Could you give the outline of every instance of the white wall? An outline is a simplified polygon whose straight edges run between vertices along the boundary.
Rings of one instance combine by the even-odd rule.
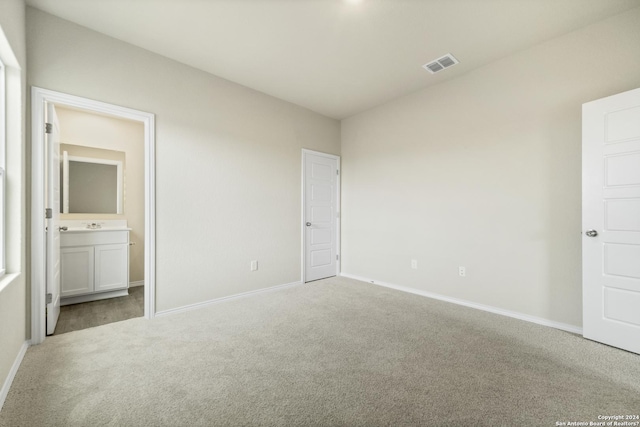
[[[77,220],[82,219],[94,220],[109,219],[125,219],[131,229],[130,236],[130,241],[135,243],[130,249],[130,282],[136,282],[144,279],[144,164],[144,127],[142,123],[58,107],[57,112],[60,124],[60,135],[62,143],[75,145],[68,154],[83,157],[96,157],[109,158],[99,153],[104,150],[115,150],[124,154],[124,214],[62,214],[61,219]],[[89,148],[82,148],[80,146],[103,150],[93,151]]]
[[[501,308],[572,325],[581,325],[581,103],[640,86],[640,8],[579,30],[480,68],[463,76],[342,121],[343,211],[342,269],[346,273]],[[467,267],[467,278],[458,277],[458,265]],[[418,259],[418,270],[410,269],[410,259]]]
[[[7,234],[7,272],[11,275],[0,280],[0,388],[2,387],[16,358],[27,336],[26,325],[26,308],[25,227],[24,140],[24,116],[26,51],[25,50],[25,6],[23,0],[2,0],[0,4],[0,26],[9,46],[0,46],[2,58],[6,65],[7,109],[6,137],[7,205],[7,220],[6,224]],[[7,56],[11,56],[12,60],[8,63]]]
[[[161,311],[225,296],[300,280],[300,221],[301,147],[337,154],[340,149],[340,122],[219,78],[33,9],[27,8],[28,84],[124,106],[156,114],[157,220],[157,309]],[[259,260],[259,271],[250,272],[250,260]]]

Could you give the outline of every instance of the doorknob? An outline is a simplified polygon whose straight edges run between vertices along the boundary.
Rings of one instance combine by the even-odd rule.
[[[312,225],[310,222],[306,222],[306,226],[309,227]]]
[[[68,227],[66,226],[61,226],[60,228],[59,226],[59,231],[67,231],[68,229]]]
[[[592,230],[587,230],[585,234],[589,237],[596,237],[598,234],[599,233],[595,230],[590,229]]]

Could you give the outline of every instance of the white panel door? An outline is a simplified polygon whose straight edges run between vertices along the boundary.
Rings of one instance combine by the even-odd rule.
[[[60,271],[60,232],[59,228],[60,208],[60,141],[59,124],[54,105],[47,102],[46,109],[47,132],[45,136],[46,146],[46,207],[51,209],[51,217],[47,220],[46,243],[47,241],[46,272],[47,311],[46,320],[47,336],[54,333],[60,311],[61,284]]]
[[[584,337],[640,354],[640,88],[588,103],[583,105],[583,331]]]
[[[313,152],[303,151],[304,171],[304,212],[303,216],[304,224],[304,236],[305,282],[336,276],[338,251],[337,233],[339,205],[338,194],[338,180],[339,166],[337,157]]]

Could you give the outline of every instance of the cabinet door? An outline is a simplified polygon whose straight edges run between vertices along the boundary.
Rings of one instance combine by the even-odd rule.
[[[126,289],[128,286],[128,244],[116,244],[112,245],[99,245],[95,246],[95,291],[97,292],[114,290],[119,289]]]
[[[61,296],[65,297],[90,293],[94,291],[94,247],[83,247],[61,248]]]

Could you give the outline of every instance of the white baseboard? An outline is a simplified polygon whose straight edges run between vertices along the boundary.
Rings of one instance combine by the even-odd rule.
[[[144,286],[145,284],[144,280],[139,281],[129,282],[129,288],[133,287],[137,287]]]
[[[27,350],[30,345],[30,341],[25,341],[21,347],[8,374],[0,391],[0,410],[1,410],[5,401],[14,378],[20,366],[25,354]]]
[[[248,297],[254,295],[271,292],[304,284],[300,281],[290,283],[256,290],[219,298],[189,305],[171,309],[161,311],[155,313],[155,317],[159,317],[174,314],[180,313],[223,302]]]
[[[91,294],[76,296],[61,298],[61,302],[60,305],[63,306],[106,299],[120,297],[129,295],[128,289],[123,289],[121,290]]]
[[[558,329],[577,334],[582,335],[582,328],[577,326],[529,315],[469,301],[461,299],[446,296],[417,289],[383,282],[341,272],[341,276],[380,286],[439,300],[448,302],[493,313],[526,321],[533,323]]]

